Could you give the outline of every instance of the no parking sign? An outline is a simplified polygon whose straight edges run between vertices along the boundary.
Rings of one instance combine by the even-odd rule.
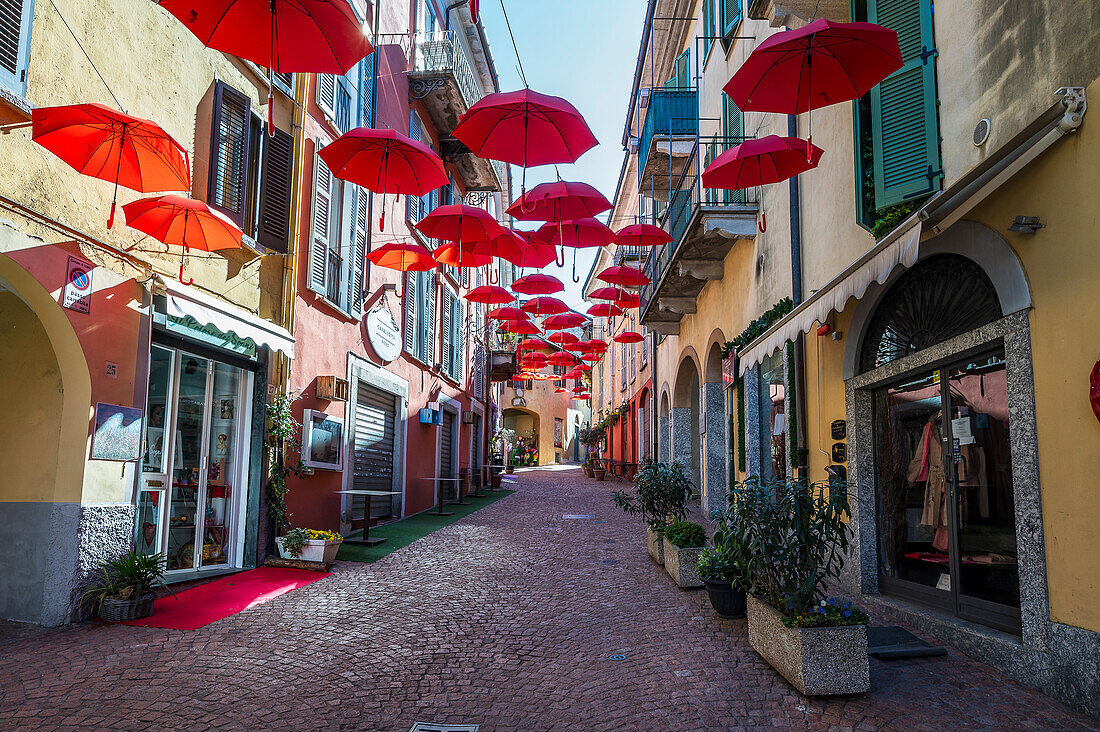
[[[92,272],[94,265],[75,257],[69,256],[68,261],[66,278],[61,303],[64,307],[80,312],[89,313],[92,290]]]

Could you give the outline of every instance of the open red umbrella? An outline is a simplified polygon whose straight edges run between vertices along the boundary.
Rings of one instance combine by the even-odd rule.
[[[592,186],[581,182],[556,181],[542,183],[521,195],[506,211],[510,215],[517,220],[532,221],[559,221],[590,217],[611,209],[612,205],[601,193]]]
[[[547,359],[548,363],[556,365],[572,367],[575,363],[575,358],[567,353],[559,351],[552,354]]]
[[[589,364],[585,363],[581,363],[576,366],[575,369],[584,372],[589,372],[593,369]],[[582,360],[588,360],[592,358],[591,356],[581,356]],[[596,361],[600,360],[598,356],[595,360]]]
[[[597,300],[605,300],[615,302],[619,301],[627,292],[617,287],[600,287],[589,293],[588,297]]]
[[[554,248],[548,244],[530,239],[525,232],[512,230],[523,240],[520,257],[512,263],[522,268],[531,268],[540,269],[547,266],[556,259]]]
[[[428,271],[437,267],[437,262],[428,249],[418,243],[408,242],[391,242],[378,247],[367,254],[367,259],[374,264],[381,267],[404,272],[411,271]]]
[[[615,233],[599,220],[592,217],[544,224],[533,236],[539,240],[554,246],[559,245],[576,248],[589,248],[609,245],[615,242]]]
[[[640,296],[634,292],[623,291],[622,295],[614,303],[623,309],[639,307],[640,303]]]
[[[560,393],[564,394],[569,393],[566,389],[559,387],[555,389],[555,393]]]
[[[494,219],[492,215],[483,209],[463,204],[451,204],[437,207],[413,226],[427,237],[462,243],[471,243],[476,241],[492,239],[504,233],[503,227]]]
[[[525,302],[521,305],[521,309],[526,312],[536,316],[550,315],[551,316],[565,313],[570,309],[564,302],[557,298],[546,296],[539,296]]]
[[[591,340],[582,341],[583,349],[587,351],[604,351],[608,348],[608,344],[601,340],[595,339],[589,339]]]
[[[633,331],[625,331],[613,337],[613,341],[620,343],[636,343],[644,341],[644,336],[637,332]]]
[[[66,106],[40,107],[32,110],[32,139],[53,153],[80,173],[115,183],[115,189],[107,226],[111,228],[113,224],[119,185],[143,193],[162,191],[188,191],[191,186],[190,168],[187,151],[155,122],[129,115],[99,104],[79,104]]]
[[[398,194],[422,196],[449,183],[449,179],[441,159],[431,148],[391,129],[376,129],[361,127],[350,130],[322,149],[319,154],[334,176],[361,186],[377,194]],[[379,226],[385,228],[384,206]]]
[[[524,335],[535,335],[541,333],[540,329],[530,321],[520,320],[505,321],[501,329],[504,331]]]
[[[243,231],[223,214],[210,208],[206,203],[172,194],[152,198],[142,199],[123,206],[128,226],[147,234],[166,244],[182,247],[179,274],[180,283],[191,284],[183,279],[184,257],[188,250],[214,251],[240,247]]]
[[[500,258],[517,265],[522,261],[527,244],[527,240],[511,229],[504,228],[503,233],[491,239],[474,241],[470,243],[462,243],[463,252],[472,254]]]
[[[708,188],[735,190],[779,182],[816,167],[823,152],[821,148],[798,138],[769,135],[758,139],[750,139],[723,152],[708,165],[702,174],[703,185]]]
[[[510,306],[502,306],[490,310],[487,316],[489,319],[502,321],[515,320],[529,320],[529,315],[518,308]]]
[[[547,340],[564,347],[573,344],[578,343],[580,339],[575,335],[563,330],[562,330],[549,334]],[[544,323],[544,328],[547,330],[553,330],[553,329]]]
[[[654,247],[673,242],[672,236],[659,226],[641,223],[627,226],[619,230],[616,234],[616,240],[620,245],[638,247]]]
[[[518,351],[531,351],[548,350],[550,347],[547,342],[537,338],[526,338],[519,341],[517,348]]]
[[[547,295],[564,291],[565,287],[557,277],[539,273],[535,273],[517,279],[513,282],[511,287],[514,292],[529,295]]]
[[[507,304],[513,302],[515,298],[512,294],[502,287],[491,285],[484,285],[475,288],[466,293],[463,297],[471,302],[483,304]]]
[[[617,316],[623,314],[623,310],[619,307],[611,303],[604,302],[591,306],[586,312],[590,315],[594,316],[611,317]]]
[[[438,262],[455,268],[473,268],[487,265],[492,261],[492,257],[486,254],[470,252],[466,247],[462,247],[461,252],[458,243],[446,243],[433,250],[432,254]]]
[[[547,330],[563,330],[580,326],[587,322],[586,318],[578,313],[569,311],[549,316],[543,322],[543,328]]]
[[[650,283],[650,279],[642,271],[636,268],[627,266],[613,266],[605,269],[595,276],[599,280],[624,287],[639,287]]]
[[[579,379],[583,377],[583,371],[575,366],[571,370],[562,376],[563,379]]]

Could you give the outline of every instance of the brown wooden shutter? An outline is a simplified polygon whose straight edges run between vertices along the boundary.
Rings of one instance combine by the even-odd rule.
[[[247,153],[249,148],[250,102],[246,95],[218,80],[215,87],[212,124],[211,152],[209,165],[208,202],[223,211],[243,229],[247,196]]]
[[[289,252],[291,194],[293,159],[293,137],[282,130],[276,129],[274,137],[265,137],[262,165],[262,178],[260,182],[259,219],[256,238],[258,243],[270,251],[285,254]]]
[[[310,249],[309,285],[312,290],[322,295],[327,294],[327,273],[331,195],[332,175],[321,158],[315,154],[314,175],[314,198],[312,235]]]

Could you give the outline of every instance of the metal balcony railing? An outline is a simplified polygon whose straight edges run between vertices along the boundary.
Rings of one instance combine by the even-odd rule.
[[[706,136],[697,138],[681,174],[673,184],[667,200],[656,207],[649,223],[660,225],[672,238],[671,243],[651,249],[644,265],[644,270],[651,282],[640,290],[640,305],[639,312],[644,314],[665,271],[674,259],[696,211],[700,209],[718,209],[756,204],[759,200],[759,188],[730,191],[704,188],[702,184],[701,174],[708,164],[724,151],[748,139],[743,137]]]
[[[417,72],[450,72],[454,77],[467,108],[481,99],[483,95],[480,90],[468,59],[461,45],[456,38],[454,31],[441,31],[428,34],[416,35],[415,56],[413,70]]]
[[[652,89],[639,144],[639,169],[644,170],[653,135],[675,136],[682,135],[696,136],[698,132],[698,116],[697,93],[695,88]]]

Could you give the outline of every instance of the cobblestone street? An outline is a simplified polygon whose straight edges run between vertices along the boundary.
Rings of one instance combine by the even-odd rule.
[[[408,730],[415,721],[480,724],[482,730],[678,730],[774,727],[789,729],[1096,729],[1093,721],[960,655],[885,663],[872,659],[872,692],[864,697],[809,700],[798,695],[749,648],[743,622],[718,619],[702,591],[682,592],[647,555],[640,521],[615,510],[607,499],[615,484],[596,483],[572,469],[520,473],[518,492],[373,564],[338,563],[332,576],[194,632],[88,623],[55,629],[0,623],[0,728],[263,728]]]

